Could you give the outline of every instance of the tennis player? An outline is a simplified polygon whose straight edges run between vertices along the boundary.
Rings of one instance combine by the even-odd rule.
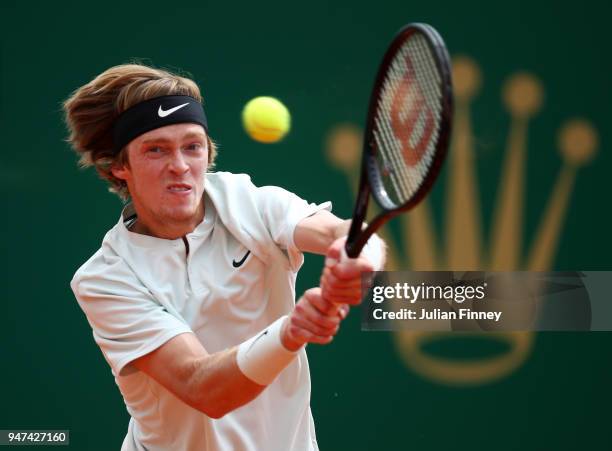
[[[279,450],[318,450],[309,402],[311,385],[305,348],[306,343],[330,344],[350,306],[361,301],[360,273],[383,267],[385,247],[378,237],[371,239],[359,258],[353,260],[340,257],[349,224],[330,213],[331,203],[310,204],[280,187],[256,187],[247,175],[210,171],[216,155],[215,143],[210,139],[199,87],[190,79],[155,68],[134,64],[112,67],[75,91],[64,103],[70,143],[79,154],[81,166],[93,166],[123,200],[129,200],[114,227],[104,237],[101,248],[79,268],[70,284],[116,381],[131,417],[121,450]],[[295,303],[295,277],[303,262],[303,251],[327,255],[320,286],[309,290]]]

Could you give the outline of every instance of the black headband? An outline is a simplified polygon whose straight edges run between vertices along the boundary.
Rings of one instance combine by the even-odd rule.
[[[150,99],[137,104],[124,111],[117,117],[113,126],[113,148],[115,153],[119,153],[122,148],[137,137],[149,131],[169,125],[181,123],[194,123],[202,125],[207,132],[208,130],[206,117],[202,105],[194,97],[179,95],[170,95]]]

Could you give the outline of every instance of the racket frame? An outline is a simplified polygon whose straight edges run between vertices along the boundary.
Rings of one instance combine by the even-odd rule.
[[[358,256],[372,234],[392,218],[415,207],[428,193],[436,180],[446,156],[450,139],[453,109],[453,102],[450,59],[445,45],[441,37],[433,27],[423,23],[411,23],[401,28],[395,36],[384,56],[379,68],[370,97],[365,129],[359,187],[351,225],[345,247],[346,254],[352,259]],[[378,150],[373,134],[375,115],[379,96],[388,70],[397,52],[407,39],[418,32],[423,35],[434,57],[436,67],[441,77],[442,103],[439,133],[433,160],[426,178],[409,201],[399,207],[391,201],[384,187],[378,168],[376,158]],[[382,210],[366,228],[362,230],[368,207],[370,193]]]

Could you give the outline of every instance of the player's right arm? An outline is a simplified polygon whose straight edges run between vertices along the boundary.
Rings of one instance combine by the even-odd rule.
[[[151,377],[187,404],[213,418],[218,418],[247,403],[260,394],[266,388],[245,375],[239,366],[237,358],[238,346],[217,353],[209,354],[193,333],[184,333],[174,337],[153,351],[133,361],[134,366]],[[281,344],[289,351],[296,351],[306,343],[314,343],[325,344],[330,342],[337,331],[341,320],[337,315],[327,317],[326,313],[331,311],[332,306],[321,297],[320,289],[316,288],[307,291],[297,303],[293,311],[284,321],[280,330]]]
[[[132,365],[147,374],[184,402],[212,418],[218,418],[255,398],[266,387],[256,383],[245,376],[240,370],[236,361],[237,347],[215,353],[210,355],[193,333],[184,333],[174,337],[155,350],[133,361]]]

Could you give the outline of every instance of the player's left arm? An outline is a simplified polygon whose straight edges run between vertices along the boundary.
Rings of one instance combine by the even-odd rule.
[[[301,220],[297,225],[294,232],[294,243],[301,251],[321,254],[327,257],[320,281],[320,286],[323,291],[323,296],[329,301],[339,304],[353,304],[362,298],[361,283],[361,273],[374,270],[381,270],[385,260],[386,254],[385,244],[378,237],[374,238],[371,248],[365,247],[359,258],[342,260],[341,254],[351,222],[350,220],[342,220],[326,210],[323,210]]]
[[[339,259],[339,255],[334,251],[343,248],[338,244],[341,240],[344,245],[343,239],[348,235],[351,224],[351,220],[343,220],[326,210],[320,210],[314,214],[303,219],[296,225],[293,237],[295,245],[300,251],[324,255],[330,257],[330,251],[334,249],[332,258]],[[381,270],[386,258],[386,244],[375,234],[368,242],[361,254],[360,257],[373,257],[377,260],[372,262],[377,270]]]
[[[297,225],[294,232],[294,242],[297,248],[304,252],[326,255],[329,248],[336,239],[346,236],[349,231],[351,220],[343,220],[326,210],[322,210],[301,220]]]

